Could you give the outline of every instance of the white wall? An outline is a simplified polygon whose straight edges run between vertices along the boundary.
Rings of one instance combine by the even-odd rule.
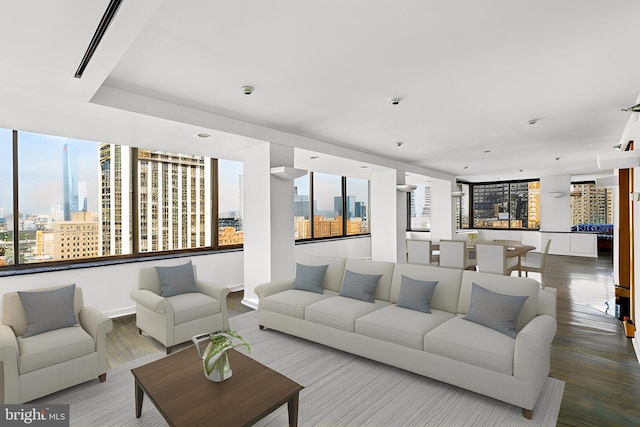
[[[235,251],[215,254],[160,260],[128,263],[108,266],[71,269],[54,272],[27,274],[0,278],[0,288],[2,293],[75,283],[83,289],[85,305],[94,307],[111,317],[135,313],[135,305],[129,296],[131,291],[137,288],[137,273],[141,267],[179,265],[191,260],[196,267],[198,278],[216,283],[235,285],[243,282],[243,251]]]
[[[405,218],[398,218],[398,207],[399,199],[403,194],[398,192],[396,188],[397,182],[397,173],[395,169],[390,171],[372,174],[371,182],[370,213],[369,218],[370,222],[371,242],[371,255],[373,260],[395,262],[397,258],[399,247],[397,227],[399,221],[405,221]]]
[[[366,259],[371,257],[371,237],[359,237],[354,238],[335,240],[321,241],[305,244],[296,245],[295,250],[295,254],[296,262],[304,263],[307,256],[316,256],[339,257],[358,259]]]
[[[540,227],[541,231],[558,232],[567,232],[571,231],[571,220],[570,199],[571,175],[558,175],[554,176],[540,177],[540,206],[541,220]],[[550,193],[561,193],[560,197],[556,197]]]

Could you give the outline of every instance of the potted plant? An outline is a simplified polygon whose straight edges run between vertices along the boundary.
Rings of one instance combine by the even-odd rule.
[[[250,345],[237,333],[229,330],[196,336],[192,338],[198,352],[203,361],[203,365],[205,376],[210,380],[216,382],[221,382],[231,377],[232,371],[229,365],[227,350],[241,346],[246,346],[249,352],[251,351]],[[202,353],[200,344],[207,341],[206,349]],[[241,341],[234,344],[233,339]]]

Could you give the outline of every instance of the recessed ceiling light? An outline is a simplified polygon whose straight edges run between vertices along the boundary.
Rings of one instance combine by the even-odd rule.
[[[560,157],[555,157],[556,162],[558,160],[560,160]]]
[[[396,146],[399,147],[400,147],[405,143],[400,141],[398,142],[396,142]]]
[[[489,153],[492,151],[490,150],[484,150],[483,153],[486,153],[484,154]]]
[[[465,170],[469,169],[469,166],[464,166],[464,168]]]
[[[396,97],[389,100],[389,102],[393,105],[398,105],[400,103],[401,99],[402,98]]]
[[[316,156],[318,155],[314,156],[311,156],[310,159],[317,159],[321,156]]]
[[[367,168],[369,167],[365,165],[361,165],[363,166],[360,166],[360,168]]]
[[[241,86],[242,93],[245,95],[250,95],[253,93],[254,89],[254,87],[250,86],[243,86],[242,88]]]
[[[200,138],[207,138],[211,136],[210,134],[206,133],[199,133],[196,135]]]

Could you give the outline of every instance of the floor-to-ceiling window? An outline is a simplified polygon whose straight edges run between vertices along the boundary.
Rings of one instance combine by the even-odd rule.
[[[13,131],[6,129],[0,129],[0,267],[14,264],[14,251],[13,242],[14,238],[13,234],[14,230],[13,188],[12,161],[13,157],[12,152]]]

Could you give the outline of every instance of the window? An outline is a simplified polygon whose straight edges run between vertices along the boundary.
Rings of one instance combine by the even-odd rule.
[[[105,257],[124,257],[166,252],[238,246],[242,244],[242,163],[186,154],[166,152],[31,133],[0,129],[0,264],[0,268],[38,263],[74,262]],[[18,188],[19,206],[14,206],[13,186]],[[218,218],[218,242],[214,241],[214,218]],[[18,224],[17,235],[14,235],[14,223]],[[218,171],[218,179],[214,181],[214,171]],[[13,150],[15,135],[17,150]],[[13,249],[19,241],[18,251]],[[214,201],[215,193],[220,202]],[[214,193],[214,182],[218,191]]]
[[[579,225],[592,225],[613,224],[613,192],[605,187],[597,187],[594,182],[585,182],[581,183],[571,183],[571,199],[570,199],[572,218],[572,225],[577,229]]]
[[[410,223],[409,230],[429,231],[431,227],[431,188],[423,185],[417,185],[416,189],[410,192],[409,211]]]
[[[540,197],[539,181],[506,182],[501,182],[477,184],[470,184],[473,228],[530,229],[539,229],[540,223],[539,201]]]
[[[313,173],[313,237],[316,238],[338,236],[343,236],[342,177],[335,175],[320,173]]]
[[[346,182],[346,202],[347,235],[353,235],[367,233],[369,232],[367,210],[367,206],[369,198],[369,181],[366,179],[346,177]]]
[[[460,229],[469,228],[470,208],[470,188],[469,184],[463,183],[457,183],[457,189],[458,193],[456,196],[456,220],[457,228]]]
[[[309,184],[310,176],[307,174],[294,180],[294,230],[295,240],[311,238],[311,226],[310,222],[311,212]]]
[[[338,237],[369,233],[368,213],[369,199],[369,181],[365,179],[343,177],[335,175],[320,173],[310,173],[294,180],[294,232],[296,240],[317,238]]]
[[[0,266],[10,265],[14,264],[13,233],[14,229],[13,224],[13,183],[12,172],[13,167],[12,162],[12,150],[13,131],[5,129],[0,129]]]
[[[242,162],[226,160],[218,160],[218,211],[219,215],[218,220],[218,238],[220,246],[239,245],[243,244],[243,230],[242,226],[243,212],[243,166]]]

